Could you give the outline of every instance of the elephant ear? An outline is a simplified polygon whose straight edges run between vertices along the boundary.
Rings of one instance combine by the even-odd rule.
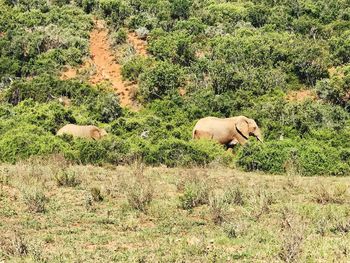
[[[248,139],[249,135],[249,126],[247,122],[243,120],[241,120],[236,124],[236,128],[240,135],[241,135],[246,139]]]
[[[95,140],[99,140],[101,136],[100,137],[100,133],[98,129],[94,129],[92,130],[91,131],[91,137]]]

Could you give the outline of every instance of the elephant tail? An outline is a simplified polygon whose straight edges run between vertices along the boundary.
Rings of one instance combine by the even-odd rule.
[[[197,136],[197,131],[198,130],[194,129],[192,135],[192,139],[196,139],[197,138],[196,134]]]
[[[207,138],[208,139],[213,139],[213,137],[214,137],[212,133],[208,132],[195,129],[194,128],[192,138],[195,139]]]

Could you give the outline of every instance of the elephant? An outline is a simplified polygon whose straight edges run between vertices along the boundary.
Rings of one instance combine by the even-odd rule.
[[[107,133],[104,129],[96,127],[97,126],[89,125],[84,126],[82,125],[68,124],[58,130],[57,135],[59,136],[65,134],[71,135],[74,137],[90,139],[99,140],[103,137],[107,135]]]
[[[263,142],[261,130],[253,119],[248,118],[244,116],[237,116],[235,117],[227,118],[207,117],[200,119],[196,124],[193,130],[192,139],[198,139],[205,138],[215,140],[221,144],[226,145],[229,149],[238,144],[244,145],[247,141],[250,135],[254,136],[261,142]]]

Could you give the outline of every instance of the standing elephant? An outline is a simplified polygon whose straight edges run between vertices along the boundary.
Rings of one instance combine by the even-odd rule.
[[[232,147],[238,143],[244,145],[247,141],[250,135],[255,136],[258,140],[262,142],[262,134],[260,129],[254,120],[248,118],[244,116],[238,116],[236,117],[226,118],[206,117],[199,120],[196,124],[193,130],[193,139],[206,138],[215,140],[222,144],[226,145],[228,147]]]
[[[89,125],[85,126],[72,124],[68,124],[58,130],[57,135],[61,135],[66,134],[72,135],[74,137],[90,139],[98,140],[107,135],[107,133],[105,130],[92,125]]]

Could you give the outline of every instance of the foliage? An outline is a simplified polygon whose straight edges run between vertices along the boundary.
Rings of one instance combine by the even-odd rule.
[[[148,50],[152,55],[158,59],[163,60],[168,60],[172,62],[172,63],[176,63],[184,66],[188,66],[195,58],[193,46],[191,38],[188,34],[181,31],[175,31],[170,34],[167,34],[163,36],[155,37],[151,38],[149,45]]]
[[[152,60],[143,56],[134,56],[124,64],[122,68],[121,73],[124,79],[132,81],[137,81],[140,75],[146,71],[152,64]]]
[[[320,145],[316,142],[305,140],[298,141],[286,140],[281,141],[270,142],[263,144],[251,144],[241,148],[238,158],[238,163],[247,171],[260,170],[272,173],[284,173],[285,171],[287,161],[292,158],[296,159],[302,174],[310,176],[327,174],[332,175],[347,175],[350,170],[349,162],[341,157],[345,149],[339,149],[331,147],[327,145]]]
[[[112,42],[114,45],[118,45],[121,44],[126,43],[127,37],[127,30],[123,28],[120,28],[119,30],[111,35],[112,41]]]
[[[350,113],[350,67],[349,66],[342,68],[338,69],[333,76],[328,79],[324,79],[319,81],[316,86],[317,92],[320,98],[325,100],[342,106],[346,108]]]
[[[183,195],[181,195],[179,199],[181,208],[189,210],[200,205],[207,204],[209,203],[209,199],[208,186],[205,181],[197,178],[193,178],[191,181],[191,179],[185,182]]]
[[[59,152],[61,150],[66,146],[63,144],[56,138],[51,134],[40,128],[36,126],[23,123],[18,123],[15,127],[7,129],[2,135],[0,141],[0,160],[3,162],[13,162],[17,161],[21,159],[25,159],[31,156],[36,155],[46,155]]]
[[[274,173],[284,173],[292,162],[303,175],[349,175],[349,67],[349,32],[350,28],[349,5],[346,1],[333,0],[329,2],[319,0],[301,1],[260,1],[162,0],[152,1],[130,0],[88,0],[22,1],[0,0],[0,107],[0,161],[13,162],[33,156],[60,153],[73,162],[99,164],[107,163],[118,164],[130,163],[140,156],[147,165],[187,166],[207,165],[213,162],[231,166],[235,164],[247,170],[261,170]],[[72,80],[62,80],[58,77],[62,68],[80,66],[88,55],[89,35],[93,23],[91,14],[107,21],[113,46],[125,45],[127,33],[133,31],[147,43],[147,56],[135,54],[122,61],[122,77],[136,85],[135,96],[143,109],[136,113],[120,107],[119,98],[109,86],[89,85],[84,75]],[[213,142],[191,140],[191,132],[196,120],[206,116],[228,117],[244,115],[255,119],[263,131],[265,143],[261,145],[250,141],[245,147],[238,146],[233,150],[236,155],[231,155],[220,145]],[[69,136],[55,137],[56,130],[68,123],[100,126],[107,130],[108,136],[100,141],[74,139]],[[289,94],[302,89],[316,95],[295,100]],[[67,97],[71,102],[70,107],[58,104],[60,97]]]
[[[182,69],[178,66],[165,61],[163,62],[159,62],[152,67],[147,69],[144,73],[140,75],[140,93],[141,99],[147,101],[163,97],[163,96],[171,94],[176,93],[178,88],[183,84],[183,73]]]

